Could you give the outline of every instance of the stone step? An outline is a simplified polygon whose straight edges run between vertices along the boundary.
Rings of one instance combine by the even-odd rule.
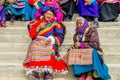
[[[5,79],[8,80],[6,79],[11,80],[13,79],[13,80],[18,78],[19,79],[24,78],[21,80],[27,80],[26,75],[25,77],[25,72],[23,68],[21,63],[14,63],[10,62],[12,63],[0,63],[0,73],[1,71],[0,75],[1,75],[0,79],[3,80]],[[113,79],[117,77],[120,76],[120,72],[119,69],[120,65],[116,64],[107,64],[109,68],[109,72],[112,78],[112,80],[115,80]],[[73,68],[69,67],[69,74],[65,75],[55,75],[53,80],[77,80],[77,79],[73,77],[72,69]],[[8,74],[6,76],[6,73],[10,73]]]
[[[28,48],[29,44],[27,43],[0,43],[0,52],[4,52],[6,51],[9,52],[7,51],[12,52],[26,52]],[[114,54],[115,53],[119,53],[120,51],[120,43],[102,43],[101,47],[102,47],[105,54],[113,53]],[[61,45],[59,49],[59,51],[64,52],[68,50],[72,45],[72,43],[65,43]]]
[[[18,28],[23,27],[27,27],[27,26],[29,22],[30,21],[16,21],[13,23],[12,23],[9,21],[7,21],[8,28],[9,27],[13,27]],[[110,27],[108,28],[115,26],[115,28],[118,27],[120,27],[120,21],[118,22],[99,22],[100,26],[100,28],[106,27]],[[75,21],[71,21],[69,22],[65,22],[63,23],[67,26],[66,27],[72,26],[73,28],[75,25]],[[91,23],[93,22],[88,22]],[[70,24],[71,24],[71,25],[70,26]],[[17,25],[17,26],[16,27],[16,25]]]
[[[0,63],[4,63],[2,62],[7,63],[11,62],[18,63],[23,63],[24,60],[26,56],[27,52],[0,52]],[[105,63],[110,64],[114,64],[115,63],[116,64],[120,64],[120,57],[119,59],[120,53],[119,54],[117,53],[110,53],[108,54],[104,54],[104,57],[103,57],[105,61]],[[62,56],[65,55],[66,52],[60,52],[60,53]]]
[[[0,34],[5,35],[12,35],[10,34],[19,35],[28,35],[28,32],[27,27],[17,27],[19,28],[13,27],[8,27],[6,28],[0,28]],[[120,27],[112,26],[113,27],[109,27],[97,28],[100,35],[106,36],[106,35],[110,36],[109,35],[113,34],[113,36],[119,36],[120,37],[119,33],[120,29]],[[73,35],[75,33],[74,29],[75,31],[75,27],[66,27],[67,29],[66,28],[67,33],[65,34],[69,35]],[[119,24],[120,24],[120,23],[119,22]],[[72,24],[71,23],[71,25],[72,25]],[[20,25],[19,24],[19,26],[20,26]]]
[[[5,43],[14,43],[12,42],[17,43],[28,43],[28,45],[31,41],[31,38],[27,35],[0,35],[0,42]],[[105,42],[109,43],[113,43],[117,42],[120,43],[120,37],[118,36],[117,35],[112,37],[112,35],[108,36],[106,34],[106,37],[101,35],[102,36],[98,36],[100,37],[100,42],[103,43],[107,43]],[[73,43],[73,36],[71,35],[66,35],[64,41],[64,43]]]

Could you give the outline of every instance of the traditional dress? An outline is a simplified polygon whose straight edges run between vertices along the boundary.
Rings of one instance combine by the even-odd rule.
[[[5,16],[5,6],[0,6],[0,21],[6,21]]]
[[[36,18],[34,16],[37,11],[38,11],[35,7],[35,5],[39,5],[37,6],[42,7],[44,6],[44,0],[39,1],[41,0],[28,0],[28,1],[31,6],[31,20],[34,20]]]
[[[79,0],[78,3],[78,11],[80,16],[87,16],[98,17],[99,15],[98,8],[98,4],[96,0],[90,0],[90,4],[88,5],[86,4],[85,6],[85,1],[87,0],[83,1],[85,0]]]
[[[87,21],[85,19],[84,24],[81,28],[82,29],[76,29],[76,32],[73,38],[74,39],[74,43],[75,42],[79,41],[81,46],[80,48],[93,48],[92,55],[93,64],[89,65],[73,65],[73,71],[75,76],[79,76],[90,71],[94,71],[95,70],[97,72],[98,76],[102,78],[104,80],[108,80],[110,77],[108,73],[108,68],[105,64],[102,58],[98,52],[98,51],[101,52],[102,52],[102,49],[100,47],[98,33],[96,29],[89,26]]]
[[[6,6],[6,10],[9,11],[10,11],[11,15],[23,15],[26,21],[29,21],[30,19],[31,12],[30,14],[31,10],[29,3],[28,4],[27,0],[20,0],[19,2],[15,2],[12,4],[7,4]]]
[[[2,0],[0,3],[0,26],[5,27],[6,27],[6,22],[5,9],[5,0]]]
[[[103,1],[100,6],[100,19],[103,21],[115,21],[119,15],[119,5],[120,1],[116,0],[105,0],[107,1]]]
[[[42,27],[38,33],[37,34],[36,29],[38,26],[43,20],[38,20],[36,21],[31,22],[32,27],[31,25],[29,32],[30,32],[30,37],[35,39],[31,42],[31,43],[29,47],[27,55],[25,60],[23,64],[25,69],[26,69],[27,73],[28,74],[29,74],[33,71],[35,70],[36,71],[40,73],[47,71],[51,72],[49,73],[53,73],[55,74],[59,73],[63,74],[67,72],[67,66],[63,60],[63,59],[60,55],[58,51],[58,47],[60,46],[64,39],[64,34],[63,27],[59,24],[56,22],[51,23],[47,24],[43,29]],[[44,46],[46,45],[44,43],[46,39],[50,38],[51,36],[53,40],[52,44]],[[55,44],[54,42],[55,39]]]

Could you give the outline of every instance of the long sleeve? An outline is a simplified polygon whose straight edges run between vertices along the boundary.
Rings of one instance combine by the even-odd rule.
[[[98,50],[100,47],[99,38],[98,34],[97,29],[93,29],[95,28],[91,29],[92,30],[88,33],[87,40],[89,41],[83,42],[84,46],[84,48],[90,48],[90,47],[94,48]]]
[[[64,34],[65,36],[64,32],[63,28],[64,29],[60,24],[58,24],[56,25],[54,31],[55,29],[54,39],[55,37],[55,44],[58,46],[62,44],[60,43],[62,43],[64,39]]]
[[[36,21],[33,21],[29,23],[29,27],[30,25],[29,30],[29,35],[32,39],[36,38],[36,37],[38,33],[37,31],[36,33],[36,30],[38,26],[42,21],[40,20]]]
[[[37,1],[35,0],[28,0],[28,1],[30,5],[35,5],[33,4]]]

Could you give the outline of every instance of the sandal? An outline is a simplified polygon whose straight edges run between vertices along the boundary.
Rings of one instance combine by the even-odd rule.
[[[81,75],[79,79],[78,77],[78,80],[86,80],[87,75],[85,74],[83,75]]]

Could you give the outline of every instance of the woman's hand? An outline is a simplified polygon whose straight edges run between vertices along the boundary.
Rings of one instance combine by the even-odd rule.
[[[75,42],[74,44],[76,48],[81,47],[79,42]]]
[[[38,11],[39,9],[39,7],[37,3],[35,6],[35,7]]]
[[[47,24],[44,22],[43,22],[37,27],[36,31],[38,32],[41,28],[45,28],[43,27]]]
[[[51,43],[51,39],[49,38],[48,38],[45,43],[47,45]]]

